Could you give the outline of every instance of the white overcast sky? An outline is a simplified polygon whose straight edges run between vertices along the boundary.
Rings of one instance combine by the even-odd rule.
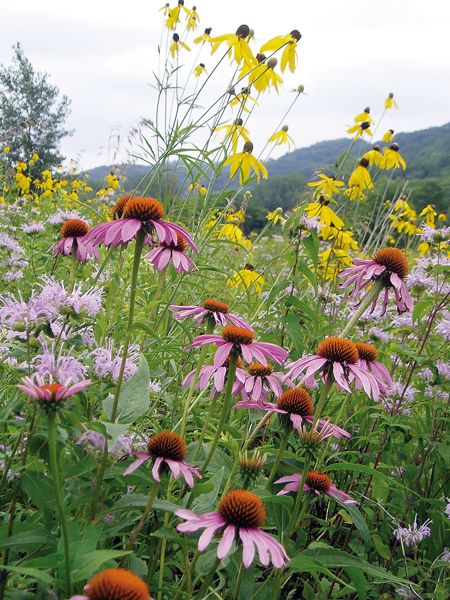
[[[381,129],[393,128],[397,131],[411,131],[445,123],[450,120],[450,48],[448,27],[450,20],[450,1],[446,0],[192,0],[186,0],[186,6],[196,5],[201,19],[200,30],[212,25],[214,35],[235,31],[240,24],[247,23],[255,32],[255,50],[270,37],[299,28],[303,36],[298,46],[299,66],[295,74],[284,77],[286,84],[278,96],[273,93],[263,100],[261,109],[253,114],[248,126],[255,146],[264,144],[293,98],[289,89],[302,83],[306,92],[286,120],[298,148],[315,142],[343,136],[354,115],[369,105],[375,118],[381,113],[383,101],[389,91],[394,92],[401,109],[386,116]],[[78,158],[83,169],[112,161],[113,138],[118,131],[124,140],[129,130],[143,117],[152,118],[154,111],[153,73],[158,64],[156,48],[161,34],[162,14],[158,9],[166,2],[159,0],[0,0],[0,62],[9,63],[12,45],[19,40],[36,69],[50,73],[52,81],[72,100],[69,126],[76,132],[62,144],[66,157]],[[222,77],[211,83],[212,92],[219,94],[225,85]],[[199,60],[212,67],[216,58],[205,51]],[[126,159],[126,147],[123,143],[118,158]],[[190,59],[197,58],[197,47],[193,48]]]

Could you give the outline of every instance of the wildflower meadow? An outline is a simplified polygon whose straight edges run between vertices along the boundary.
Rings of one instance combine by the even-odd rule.
[[[38,151],[13,159],[8,139],[0,139],[0,468],[0,599],[129,600],[428,599],[447,600],[449,592],[450,540],[449,448],[448,444],[450,308],[449,255],[450,233],[446,214],[429,203],[415,209],[407,181],[408,163],[391,127],[403,106],[390,90],[362,106],[351,106],[342,130],[348,141],[347,151],[315,173],[293,208],[268,210],[261,228],[248,226],[254,186],[271,176],[267,161],[276,147],[288,151],[296,141],[288,117],[302,108],[305,86],[288,87],[283,80],[294,73],[301,79],[302,30],[274,31],[272,39],[257,39],[257,20],[222,33],[219,21],[212,30],[199,9],[182,0],[153,8],[161,24],[153,111],[133,133],[133,152],[149,169],[135,187],[118,170],[110,172],[99,189],[85,175],[65,167],[44,168]],[[252,116],[267,109],[275,95],[285,99],[285,114],[266,113],[267,141],[263,148],[252,141]]]

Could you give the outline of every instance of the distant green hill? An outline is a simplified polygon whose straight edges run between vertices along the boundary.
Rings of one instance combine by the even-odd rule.
[[[418,208],[430,202],[435,204],[439,210],[448,210],[450,205],[450,122],[445,125],[409,133],[400,133],[395,135],[395,140],[400,146],[400,151],[408,164],[406,174],[396,172],[395,177],[406,177],[412,192],[412,201]],[[335,140],[324,141],[305,148],[300,148],[286,154],[277,159],[267,161],[266,166],[269,172],[269,179],[257,186],[253,184],[252,191],[254,198],[252,204],[265,209],[273,209],[279,206],[286,208],[294,206],[304,193],[307,182],[318,170],[331,173],[337,160],[347,151],[350,141],[348,137]],[[127,176],[127,189],[134,189],[144,177],[149,175],[149,167],[143,164],[117,165]],[[101,187],[104,176],[111,171],[111,167],[100,166],[88,171],[92,185]],[[353,146],[351,155],[353,159],[346,162],[350,169],[353,163],[364,150],[370,147],[366,142],[359,140]],[[226,174],[217,181],[217,187],[222,189],[226,182]],[[180,179],[185,176],[181,169],[177,169],[176,176]]]

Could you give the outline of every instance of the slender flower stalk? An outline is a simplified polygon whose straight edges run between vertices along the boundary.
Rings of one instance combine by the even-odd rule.
[[[286,427],[284,431],[280,440],[280,444],[277,452],[275,460],[268,478],[268,486],[272,483],[276,474],[278,470],[281,459],[286,449],[290,433],[290,429]]]
[[[301,503],[304,492],[304,486],[299,486],[296,496],[295,501],[291,522],[290,521],[289,537],[292,537],[297,530],[301,525],[304,515],[306,511],[307,504],[307,500],[308,499],[304,498],[303,505]],[[308,458],[305,458],[304,467],[302,473],[302,481],[305,481],[308,473],[310,464]]]
[[[211,444],[210,450],[204,463],[201,469],[204,473],[215,451],[225,424],[229,417],[231,410],[232,392],[238,361],[238,355],[234,350],[229,355],[229,363],[227,375],[227,379],[224,391],[224,396],[221,416],[215,435]]]
[[[378,295],[383,288],[383,284],[381,280],[376,280],[371,289],[363,299],[359,305],[355,312],[339,335],[339,337],[345,338],[348,334],[358,322],[360,318]]]
[[[59,473],[57,447],[56,414],[56,410],[48,410],[48,433],[49,465],[59,517],[63,540],[65,567],[66,594],[70,596],[72,587],[71,580],[71,569],[68,532],[65,512],[63,500],[61,494],[61,485]]]

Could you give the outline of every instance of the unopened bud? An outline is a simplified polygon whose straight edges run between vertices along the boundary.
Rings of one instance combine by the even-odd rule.
[[[391,100],[394,96],[394,95],[391,91],[391,93],[389,93],[389,97]]]
[[[243,478],[248,482],[253,482],[257,479],[260,474],[262,469],[266,462],[266,456],[260,454],[257,449],[250,457],[247,452],[242,453],[239,457],[239,464],[240,472]]]
[[[296,91],[301,94],[302,93],[304,92],[304,86],[303,84],[299,84],[301,85],[297,86]]]
[[[370,111],[370,107],[366,106],[368,107],[364,108],[363,112],[366,113],[368,113],[369,115]]]

